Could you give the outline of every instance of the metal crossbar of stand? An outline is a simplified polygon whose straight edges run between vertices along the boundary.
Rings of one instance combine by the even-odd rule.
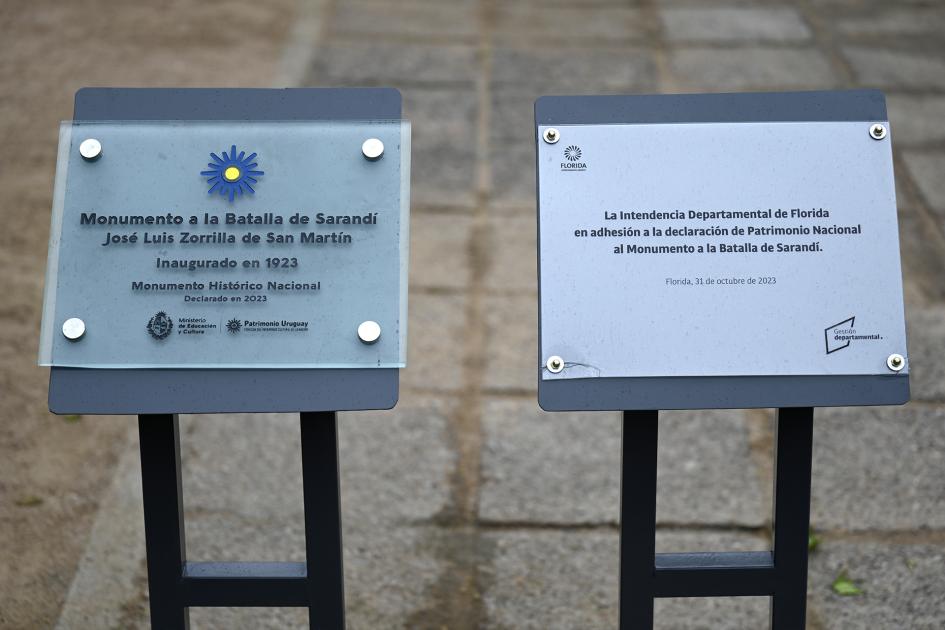
[[[777,417],[775,466],[773,550],[756,552],[655,553],[657,472],[658,411],[624,411],[621,499],[620,572],[620,630],[652,630],[654,621],[654,598],[769,596],[771,600],[770,624],[771,630],[801,630],[805,628],[813,425],[813,408],[779,408]]]
[[[301,446],[304,498],[306,562],[187,562],[181,479],[178,415],[140,415],[139,424],[151,621],[155,630],[186,630],[189,626],[188,607],[308,607],[310,628],[321,630],[344,630],[343,575],[336,414],[332,412],[301,413]]]

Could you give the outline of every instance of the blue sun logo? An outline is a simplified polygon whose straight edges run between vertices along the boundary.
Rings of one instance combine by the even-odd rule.
[[[222,158],[211,152],[210,156],[214,161],[209,163],[210,170],[201,171],[201,175],[207,177],[207,183],[211,185],[207,194],[217,193],[229,197],[229,201],[233,201],[236,195],[251,194],[255,193],[253,186],[264,173],[260,170],[253,170],[259,165],[255,160],[257,153],[252,153],[247,156],[243,150],[237,155],[236,145],[232,145],[230,153],[222,151]]]

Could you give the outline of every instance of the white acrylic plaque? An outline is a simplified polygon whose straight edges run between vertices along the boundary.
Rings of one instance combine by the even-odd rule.
[[[896,353],[907,357],[890,133],[876,141],[865,122],[777,122],[767,123],[556,125],[561,139],[552,145],[542,139],[545,126],[539,126],[537,142],[540,210],[541,374],[545,380],[607,377],[853,375],[892,374],[887,359]],[[565,367],[557,374],[545,368],[545,360],[561,356]]]

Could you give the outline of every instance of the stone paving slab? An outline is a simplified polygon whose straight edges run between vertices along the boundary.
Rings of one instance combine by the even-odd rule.
[[[412,155],[411,200],[413,207],[461,206],[468,207],[475,205],[477,180],[469,165],[475,161],[476,142],[477,98],[472,88],[418,88],[402,91],[405,117],[412,122]]]
[[[655,62],[652,52],[645,49],[612,50],[591,48],[565,49],[559,47],[538,49],[533,47],[514,48],[508,47],[497,47],[492,54],[492,81],[494,86],[512,85],[517,86],[529,85],[539,86],[548,94],[557,94],[564,90],[577,90],[589,93],[606,93],[635,91],[655,87]]]
[[[489,400],[483,407],[484,438],[479,516],[489,522],[580,524],[618,523],[620,498],[621,416],[613,413],[549,413],[541,411],[533,401]],[[729,524],[757,527],[766,523],[767,514],[757,472],[749,448],[747,428],[739,412],[668,412],[661,414],[658,471],[657,522]]]
[[[909,278],[904,284],[904,291],[907,305],[942,301],[945,297],[945,240],[937,236],[934,231],[939,223],[931,216],[916,207],[919,203],[913,200],[911,195],[899,195],[899,232],[904,278]],[[899,172],[905,172],[906,168],[901,168]],[[910,312],[907,307],[907,320]]]
[[[941,225],[945,226],[945,181],[942,177],[942,173],[945,172],[945,152],[940,151],[930,152],[907,151],[902,155],[906,165],[924,199],[936,214]]]
[[[484,596],[488,619],[485,628],[527,630],[585,630],[617,628],[619,545],[617,531],[592,531],[572,533],[552,531],[502,531],[485,534],[495,545],[492,567],[481,567],[489,573],[491,583]],[[768,608],[768,598],[726,598],[722,599],[661,600],[656,603],[656,628],[663,630],[727,629],[752,630],[763,627]],[[657,542],[660,547],[711,549],[752,550],[766,546],[765,540],[743,534],[710,532],[657,532]]]
[[[518,141],[520,142],[503,142],[500,150],[496,151],[492,157],[492,208],[512,207],[519,208],[536,208],[535,148],[532,142]]]
[[[442,137],[433,137],[428,134],[421,134],[413,144],[411,168],[412,172],[411,193],[412,205],[431,207],[457,207],[469,208],[475,206],[477,181],[474,173],[468,169],[468,165],[475,155],[475,144],[468,138],[458,143]]]
[[[780,42],[803,41],[810,39],[811,32],[798,11],[788,7],[757,8],[739,7],[724,7],[722,8],[689,8],[663,9],[660,13],[664,24],[667,38],[672,42],[722,42],[755,41]]]
[[[910,381],[912,400],[945,402],[945,363],[941,360],[945,353],[945,307],[931,307],[921,308],[916,307],[907,309]]]
[[[534,297],[527,295],[490,296],[485,299],[485,317],[487,329],[485,367],[483,386],[490,392],[536,392],[539,366],[537,332],[537,303]]]
[[[843,49],[844,56],[848,59],[859,81],[866,85],[893,89],[900,88],[923,89],[935,88],[940,89],[945,88],[945,58],[914,52],[884,50],[873,47],[858,47],[850,46]]]
[[[501,2],[496,5],[494,38],[500,43],[520,43],[526,39],[537,44],[560,43],[570,45],[592,42],[596,44],[626,44],[639,41],[654,31],[654,26],[643,11],[633,8],[603,6],[589,12],[584,5],[546,6],[537,11],[535,7],[516,3]]]
[[[533,215],[492,217],[490,221],[490,259],[484,285],[490,290],[495,291],[535,294],[537,290],[537,218]],[[530,299],[534,305],[536,296]],[[533,326],[537,320],[531,319]]]
[[[444,289],[461,290],[469,283],[471,273],[468,246],[472,221],[470,216],[453,214],[414,213],[411,219],[410,288]]]
[[[462,364],[456,351],[462,347],[466,323],[466,298],[461,295],[429,295],[414,293],[408,299],[408,367],[400,372],[401,389],[414,388],[440,390],[459,390],[462,386]]]
[[[822,629],[830,630],[940,630],[945,616],[945,546],[928,544],[905,544],[829,541],[820,544],[810,559],[809,586],[809,602],[817,610]],[[865,592],[857,596],[839,596],[830,586],[842,570]]]
[[[417,523],[429,521],[447,509],[450,501],[449,477],[453,470],[456,454],[450,447],[450,420],[457,402],[451,399],[405,394],[397,407],[390,411],[352,412],[340,414],[339,429],[339,449],[341,454],[342,504],[345,522],[351,524],[389,522]]]
[[[453,142],[458,146],[465,144],[476,144],[470,140],[475,137],[478,108],[476,92],[470,88],[457,88],[420,87],[401,91],[404,116],[413,123],[413,141],[444,139]],[[419,171],[416,175],[423,175],[422,179],[433,178],[425,171]],[[466,163],[467,171],[470,164]]]
[[[812,523],[815,528],[827,528],[845,531],[882,530],[910,530],[918,523],[928,528],[945,527],[945,418],[945,409],[919,404],[911,404],[905,407],[879,408],[874,407],[818,409],[815,414],[812,502]]]
[[[400,1],[395,12],[386,2],[347,1],[337,4],[333,15],[332,26],[334,31],[341,35],[394,35],[421,38],[441,38],[452,41],[475,40],[477,33],[477,22],[473,4],[432,3],[419,5]]]
[[[837,83],[828,59],[816,49],[777,49],[757,47],[747,47],[739,49],[697,48],[675,49],[670,56],[670,65],[681,87],[685,89],[713,92],[727,91],[822,89],[831,87]]]
[[[945,96],[917,96],[891,93],[886,95],[893,146],[902,147],[945,141]]]
[[[469,46],[457,45],[447,46],[424,43],[404,43],[370,39],[368,44],[351,41],[326,44],[317,60],[314,71],[324,84],[345,85],[356,85],[403,86],[420,84],[471,85],[475,84],[475,49]]]
[[[499,147],[505,147],[511,142],[528,145],[534,153],[535,133],[534,102],[546,92],[540,87],[525,86],[521,87],[509,86],[503,86],[492,92],[491,115],[492,120],[490,131],[493,145]]]
[[[850,16],[839,16],[835,27],[838,33],[845,36],[878,37],[925,36],[940,37],[942,31],[945,27],[945,11],[939,6],[919,6],[904,8],[893,5],[903,3],[882,3],[879,10],[871,10],[862,15]]]

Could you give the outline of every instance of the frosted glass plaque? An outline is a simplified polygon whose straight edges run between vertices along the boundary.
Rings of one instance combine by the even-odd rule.
[[[410,152],[410,124],[400,120],[351,122],[66,122],[61,124],[40,351],[40,365],[100,368],[393,368],[405,366]]]

